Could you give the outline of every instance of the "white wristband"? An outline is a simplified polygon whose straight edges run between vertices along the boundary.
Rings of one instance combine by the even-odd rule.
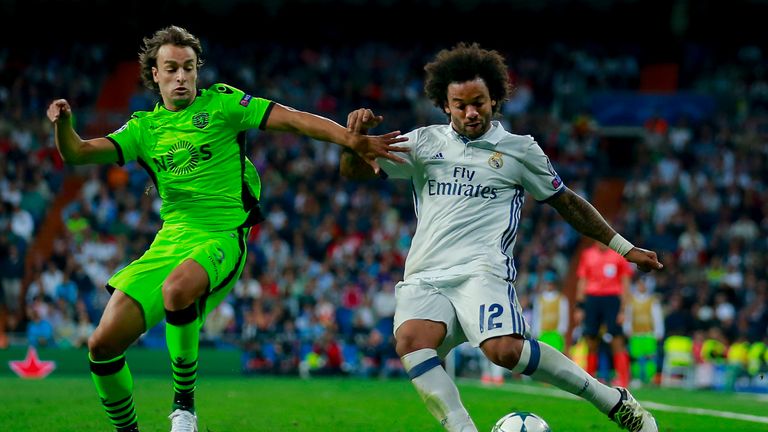
[[[622,256],[624,256],[630,251],[634,248],[634,245],[621,236],[619,233],[616,233],[610,241],[608,246]]]

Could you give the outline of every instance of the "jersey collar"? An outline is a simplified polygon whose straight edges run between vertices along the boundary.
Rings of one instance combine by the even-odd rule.
[[[160,111],[168,113],[177,113],[182,112],[186,110],[196,103],[197,101],[204,92],[200,89],[196,89],[196,95],[194,99],[191,104],[180,110],[176,111],[172,111],[166,108],[161,97],[159,102],[156,103],[155,110],[156,112]]]
[[[506,131],[505,130],[499,121],[491,121],[491,127],[485,134],[475,139],[471,139],[457,133],[450,123],[449,125],[449,129],[452,136],[466,145],[473,143],[482,142],[490,144],[494,146],[500,142],[506,135]]]

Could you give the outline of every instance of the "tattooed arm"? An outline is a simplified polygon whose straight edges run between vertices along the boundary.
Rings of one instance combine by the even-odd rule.
[[[564,191],[555,197],[548,201],[569,224],[580,233],[608,246],[616,232],[603,217],[591,204],[574,192],[566,187]],[[660,270],[664,267],[658,260],[656,252],[634,247],[623,256],[629,261],[636,264],[641,271]]]
[[[571,190],[566,187],[565,191],[548,201],[569,224],[580,233],[584,235],[608,245],[611,239],[616,233],[616,232],[593,206],[583,198]]]

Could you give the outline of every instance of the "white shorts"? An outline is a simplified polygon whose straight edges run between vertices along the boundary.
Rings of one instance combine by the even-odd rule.
[[[530,337],[530,328],[525,320],[512,283],[501,278],[488,274],[472,274],[437,278],[419,279],[412,278],[396,284],[396,310],[394,320],[394,331],[407,320],[420,319],[446,323],[447,333],[444,341],[438,349],[438,353],[443,357],[454,347],[466,341],[476,348],[486,339],[506,335],[515,334]]]

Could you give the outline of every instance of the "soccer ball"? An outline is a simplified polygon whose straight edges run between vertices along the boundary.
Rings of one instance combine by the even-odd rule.
[[[551,432],[551,430],[547,423],[541,418],[535,414],[528,412],[513,412],[506,415],[497,421],[491,432]]]

